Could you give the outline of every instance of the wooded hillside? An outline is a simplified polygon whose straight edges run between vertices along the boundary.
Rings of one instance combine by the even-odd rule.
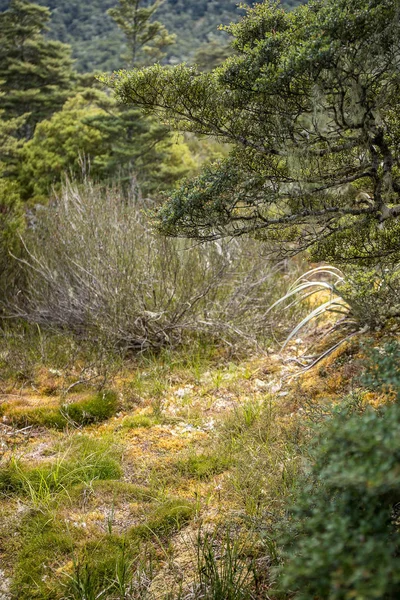
[[[111,17],[107,14],[107,10],[117,4],[116,0],[93,0],[87,3],[80,0],[38,0],[39,4],[49,7],[52,13],[49,35],[55,39],[72,45],[77,71],[90,72],[94,70],[112,70],[121,68],[120,54],[124,44],[123,37]],[[170,50],[167,57],[168,61],[175,63],[190,59],[198,47],[211,39],[227,40],[227,35],[218,31],[218,25],[238,20],[244,11],[237,8],[238,2],[234,0],[166,0],[157,13],[156,18],[162,21],[169,31],[177,35],[177,42]],[[304,2],[304,0],[289,0],[282,3],[285,7],[293,7]],[[0,11],[7,10],[10,0],[0,0]],[[250,5],[255,3],[250,1]]]

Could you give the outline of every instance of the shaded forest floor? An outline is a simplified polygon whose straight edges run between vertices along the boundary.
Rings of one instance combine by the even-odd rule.
[[[303,341],[297,340],[281,355],[271,352],[237,360],[221,349],[191,349],[118,365],[106,380],[106,391],[96,391],[91,383],[99,384],[95,365],[83,371],[79,363],[63,371],[44,360],[31,370],[29,378],[16,373],[3,376],[1,401],[0,528],[1,599],[18,598],[196,598],[199,590],[212,584],[214,566],[233,588],[248,585],[248,598],[265,597],[265,591],[273,586],[274,543],[269,534],[269,523],[280,516],[295,486],[297,475],[307,460],[307,440],[312,422],[347,393],[358,393],[357,378],[363,363],[362,339],[354,338],[312,369],[300,375],[298,357],[306,350]],[[363,402],[376,402],[376,395],[362,394]]]

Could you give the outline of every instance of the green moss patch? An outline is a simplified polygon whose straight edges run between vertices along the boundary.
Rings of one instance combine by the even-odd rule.
[[[62,430],[68,425],[83,426],[104,421],[108,419],[114,415],[118,409],[118,398],[116,392],[108,390],[96,393],[78,400],[60,405],[28,406],[15,405],[6,403],[2,405],[1,414],[6,416],[14,426],[25,427],[31,425],[57,429]]]
[[[183,460],[178,461],[177,466],[178,470],[185,476],[196,478],[202,480],[206,480],[215,475],[222,473],[229,468],[230,462],[229,457],[222,454],[215,454],[201,453],[199,454],[194,454]]]
[[[146,522],[131,529],[130,532],[130,538],[150,539],[155,536],[168,536],[182,528],[187,523],[192,519],[195,513],[195,505],[187,500],[175,498],[177,499],[170,499],[155,507],[148,515]]]
[[[83,400],[73,402],[65,404],[61,407],[62,414],[70,421],[77,425],[86,425],[101,422],[107,420],[115,414],[118,408],[118,398],[116,393],[112,391],[103,391]]]
[[[139,414],[140,415],[129,416],[124,419],[122,424],[123,428],[131,429],[138,428],[147,428],[151,427],[159,421],[155,418],[147,415],[143,415]]]
[[[57,599],[62,597],[62,591],[59,583],[54,579],[60,580],[60,576],[54,577],[54,571],[67,560],[72,548],[72,541],[69,533],[64,524],[55,520],[54,515],[47,513],[37,513],[39,514],[28,515],[24,520],[21,527],[21,548],[18,554],[11,590],[13,596],[19,600],[37,600]]]

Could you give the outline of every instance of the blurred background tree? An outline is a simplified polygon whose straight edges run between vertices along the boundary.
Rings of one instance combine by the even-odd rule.
[[[1,86],[0,107],[6,119],[23,115],[27,116],[18,129],[18,135],[27,139],[32,137],[36,123],[46,118],[59,109],[71,93],[74,81],[70,48],[64,44],[47,39],[44,34],[50,17],[50,10],[23,0],[12,0],[7,11],[0,13],[0,76]]]

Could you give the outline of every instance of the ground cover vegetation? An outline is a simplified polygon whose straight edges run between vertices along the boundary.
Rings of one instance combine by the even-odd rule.
[[[399,597],[399,415],[400,379],[399,136],[398,127],[400,8],[398,0],[316,0],[306,4],[265,2],[233,12],[233,3],[125,0],[89,3],[12,0],[0,3],[0,509],[0,600],[265,600],[393,600]],[[98,76],[97,69],[123,69]]]

